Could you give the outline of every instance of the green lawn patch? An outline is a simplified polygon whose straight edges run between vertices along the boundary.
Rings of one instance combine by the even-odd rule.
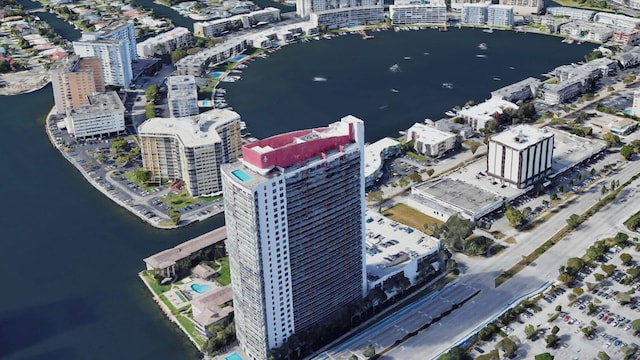
[[[428,159],[425,157],[418,154],[414,152],[407,152],[407,155],[414,159],[419,161],[428,162]]]
[[[515,244],[516,242],[515,238],[514,237],[510,237],[504,240],[504,242],[508,244]]]
[[[425,228],[424,225],[436,224],[439,226],[443,224],[443,222],[439,220],[426,215],[404,204],[399,204],[381,213],[385,216],[395,221],[409,226],[426,233],[432,236],[432,232]]]
[[[636,231],[636,229],[640,223],[640,212],[637,212],[626,220],[623,224],[631,231]]]
[[[186,305],[181,308],[177,309],[174,307],[172,303],[168,300],[164,294],[162,294],[158,296],[162,301],[170,310],[174,315],[178,314],[189,309],[191,305],[189,304]]]
[[[157,282],[150,273],[149,271],[143,271],[142,273],[142,277],[146,284],[150,286],[153,291],[156,295],[159,295],[171,289],[171,285],[161,285],[157,283]]]
[[[126,172],[123,175],[129,180],[134,183],[141,187],[143,189],[147,191],[150,191],[157,187],[155,186],[149,186],[142,182],[139,182],[136,178],[134,174],[135,170],[130,171]]]
[[[178,321],[191,337],[192,337],[201,349],[204,344],[205,340],[201,338],[201,335],[196,331],[195,326],[192,320],[181,314],[177,314],[176,317]]]
[[[229,259],[228,257],[225,257],[217,259],[217,262],[221,264],[221,266],[218,270],[218,275],[215,279],[217,282],[224,286],[228,285],[231,283],[230,272]]]
[[[223,197],[221,196],[223,195],[219,195],[217,196],[205,197],[201,197],[198,199],[203,200],[210,202],[212,202],[217,200]]]
[[[494,238],[499,240],[505,237],[507,235],[499,231],[495,230],[490,232],[491,234]]]
[[[163,198],[162,197],[162,201],[169,205],[174,209],[178,210],[190,205],[200,202],[203,198],[194,198],[190,196],[186,189],[181,189],[177,194],[171,193]]]

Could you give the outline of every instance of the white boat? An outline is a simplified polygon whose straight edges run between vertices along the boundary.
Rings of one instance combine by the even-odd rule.
[[[422,54],[426,55],[430,55],[430,53],[429,52],[425,52]]]
[[[410,60],[413,58],[409,56],[405,56],[404,59],[406,60]]]
[[[326,82],[327,80],[327,78],[319,76],[317,76],[313,78],[313,81],[316,82]]]
[[[442,88],[448,89],[452,89],[453,87],[453,83],[447,82],[446,83],[442,83]]]
[[[389,90],[394,93],[398,93],[400,91],[397,89],[393,88]]]
[[[476,57],[481,58],[486,58],[487,56],[488,55],[481,54],[477,54]]]
[[[480,43],[478,46],[479,49],[483,50],[487,50],[488,48],[487,44],[485,43]]]
[[[501,78],[497,77],[493,77],[493,80],[496,81],[501,81]]]
[[[455,117],[457,114],[452,111],[449,111],[445,112],[445,116],[446,115],[450,117]]]
[[[395,64],[393,65],[388,69],[392,72],[401,72],[401,69],[398,64]]]
[[[246,130],[247,128],[246,123],[244,121],[240,121],[240,129],[242,130]]]
[[[483,29],[482,31],[488,33],[493,33],[493,29],[491,28],[487,29]]]
[[[515,70],[515,67],[511,66],[508,68],[511,70]]]

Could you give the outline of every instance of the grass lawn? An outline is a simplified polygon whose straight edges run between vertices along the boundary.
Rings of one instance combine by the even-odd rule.
[[[194,198],[190,196],[186,189],[182,189],[178,194],[171,193],[162,199],[162,201],[169,205],[174,209],[178,210],[183,208],[189,205],[200,202],[203,198]],[[212,201],[216,199],[210,200],[207,198],[203,199],[210,201]]]
[[[198,345],[200,347],[204,346],[205,341],[206,340],[202,339],[200,334],[195,330],[195,326],[193,322],[188,318],[181,314],[177,314],[176,317],[178,321],[195,341]]]
[[[218,258],[217,260],[222,266],[218,272],[218,276],[214,279],[223,286],[229,285],[231,283],[230,274],[229,259],[228,257]]]
[[[165,295],[160,295],[159,297],[163,302],[170,310],[174,315],[178,314],[189,309],[191,305],[189,304],[188,304],[183,307],[179,309],[176,309],[171,302],[167,299]]]
[[[414,152],[407,152],[407,155],[411,157],[416,160],[424,162],[428,162],[428,159],[425,157],[418,154]]]
[[[155,294],[159,295],[169,290],[170,290],[171,286],[169,285],[159,285],[155,279],[153,277],[148,271],[145,271],[141,273],[144,280],[151,288],[154,292]]]
[[[585,4],[578,2],[580,1],[570,0],[556,0],[556,2],[563,6],[570,7],[574,7],[584,9],[589,9],[598,11],[609,12],[613,12],[616,10],[602,8],[585,6]]]
[[[441,221],[426,215],[404,204],[399,204],[383,212],[383,215],[395,221],[409,226],[426,233],[432,236],[432,232],[424,228],[425,223],[426,225],[436,224],[439,226],[444,222]]]
[[[126,172],[123,174],[127,179],[141,187],[143,189],[147,191],[149,191],[153,190],[156,186],[149,186],[141,182],[137,181],[136,177],[134,175],[135,170],[131,170],[131,171]]]

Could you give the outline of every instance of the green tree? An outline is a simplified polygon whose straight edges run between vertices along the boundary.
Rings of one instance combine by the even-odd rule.
[[[427,174],[429,177],[433,175],[435,171],[433,168],[431,168],[427,170]]]
[[[373,202],[379,203],[380,202],[385,198],[383,198],[384,194],[383,191],[379,190],[371,192],[367,197],[367,200]]]
[[[600,273],[596,273],[595,272],[594,277],[596,280],[596,281],[600,282],[600,281],[604,280],[605,276],[605,275]]]
[[[503,357],[508,357],[515,353],[517,350],[518,346],[515,341],[514,341],[509,337],[505,337],[497,343],[496,348],[496,349],[504,351],[503,352]]]
[[[625,145],[621,147],[620,152],[621,155],[624,159],[629,160],[630,160],[635,152],[635,150],[632,146],[628,145]]]
[[[607,147],[611,147],[615,146],[620,143],[620,137],[610,132],[605,134],[602,137],[603,139],[606,143]]]
[[[116,160],[116,164],[121,165],[123,165],[127,163],[128,162],[128,158],[124,156],[118,156]]]
[[[616,266],[611,264],[603,264],[602,263],[601,268],[605,273],[605,274],[607,277],[611,275],[615,270]]]
[[[152,102],[150,102],[145,105],[145,118],[148,119],[155,118],[155,104]]]
[[[126,151],[127,139],[120,137],[117,138],[112,140],[111,143],[111,150],[113,154],[118,154]]]
[[[546,347],[553,347],[559,341],[559,337],[553,334],[552,334],[545,336]]]
[[[485,354],[483,354],[475,358],[475,360],[500,360],[500,358],[498,350],[494,349]]]
[[[629,303],[630,303],[631,299],[630,294],[629,294],[625,292],[621,292],[616,295],[616,299],[621,305],[625,305]]]
[[[359,360],[359,357],[357,355],[353,355],[348,359],[351,360]],[[273,359],[275,360],[275,358]]]
[[[566,221],[569,226],[571,229],[575,229],[580,223],[579,221],[580,219],[579,215],[575,214],[572,214]]]
[[[145,183],[151,179],[152,173],[151,171],[148,171],[142,168],[141,168],[134,170],[133,176],[136,181],[140,183]]]
[[[605,352],[601,351],[597,354],[598,359],[601,360],[610,360],[610,356]]]
[[[633,280],[637,279],[640,275],[640,269],[634,268],[630,268],[625,271],[628,273],[632,280]]]
[[[159,92],[159,89],[157,85],[156,84],[152,84],[145,89],[145,94],[148,101],[154,101],[156,98]]]
[[[525,218],[523,213],[519,210],[515,208],[509,208],[505,213],[505,215],[509,221],[510,225],[513,227],[520,227],[523,223]]]
[[[410,180],[416,183],[420,183],[422,180],[422,178],[420,174],[415,172],[408,175],[408,176]]]
[[[629,238],[628,234],[622,232],[618,232],[614,238],[614,240],[617,246],[618,245],[624,247],[626,247],[628,238]]]
[[[536,333],[537,331],[533,325],[529,324],[527,324],[524,329],[524,333],[525,333],[527,339],[531,339]]]
[[[558,326],[554,326],[551,331],[551,334],[556,335],[557,335],[558,331],[559,333],[559,328]]]
[[[174,65],[175,64],[181,59],[187,56],[188,55],[185,49],[176,49],[171,55],[171,61]]]
[[[129,159],[129,161],[133,161],[134,160],[139,156],[141,151],[139,147],[135,147],[131,149],[127,155]]]
[[[474,223],[467,219],[461,219],[455,214],[448,218],[446,222],[439,227],[437,232],[443,244],[447,246],[452,251],[464,251],[466,243],[465,240],[470,235],[471,235],[475,226]]]
[[[627,265],[628,263],[632,261],[633,257],[629,254],[627,253],[624,253],[620,254],[620,259],[623,265]]]

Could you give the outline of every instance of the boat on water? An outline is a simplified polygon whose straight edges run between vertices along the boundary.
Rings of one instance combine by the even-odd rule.
[[[511,66],[508,68],[511,70],[515,70],[515,67]]]
[[[457,114],[455,112],[451,111],[446,111],[445,114],[446,115],[450,117],[455,117]]]
[[[246,123],[244,121],[240,121],[240,129],[243,131],[247,129]]]
[[[482,31],[488,33],[493,33],[493,29],[491,28],[487,29],[483,29]]]
[[[398,64],[395,64],[393,65],[388,69],[392,72],[401,72],[401,69]]]
[[[501,81],[501,78],[499,77],[493,77],[493,80],[496,81]]]
[[[393,88],[389,90],[394,93],[398,93],[400,91],[397,89]]]
[[[315,76],[317,77],[313,77],[313,81],[316,82],[326,82],[327,80],[327,78],[319,76]]]
[[[478,46],[478,48],[482,50],[486,50],[488,49],[488,45],[485,43],[480,43]]]
[[[426,55],[430,55],[430,53],[429,52],[425,52],[422,54]]]
[[[410,60],[413,58],[410,56],[405,56],[404,59],[406,60]]]
[[[453,83],[447,82],[443,83],[442,84],[442,88],[448,89],[452,89],[453,87]]]
[[[476,57],[481,58],[486,58],[487,56],[488,55],[481,54],[477,54]]]

